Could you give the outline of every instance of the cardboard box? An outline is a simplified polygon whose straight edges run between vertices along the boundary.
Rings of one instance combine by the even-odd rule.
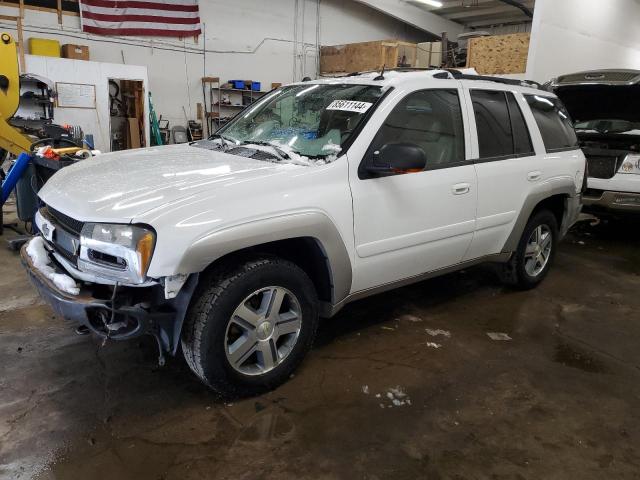
[[[417,58],[416,67],[421,68],[437,67],[438,69],[442,64],[442,42],[425,42],[417,44]]]
[[[88,46],[69,44],[63,44],[62,47],[62,56],[63,58],[83,60],[88,60],[90,59]]]
[[[31,37],[28,42],[29,48],[29,54],[33,55],[55,57],[60,57],[60,45],[59,41],[46,39],[41,38]]]

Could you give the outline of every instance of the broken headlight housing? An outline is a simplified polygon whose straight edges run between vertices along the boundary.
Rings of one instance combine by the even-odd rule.
[[[146,280],[146,274],[150,264],[155,245],[156,237],[155,232],[150,227],[133,225],[87,223],[83,227],[80,238],[80,252],[78,262],[78,267],[81,271],[93,274],[112,281],[130,284],[143,284]]]
[[[640,174],[640,155],[636,154],[630,154],[625,157],[617,173],[628,174]]]

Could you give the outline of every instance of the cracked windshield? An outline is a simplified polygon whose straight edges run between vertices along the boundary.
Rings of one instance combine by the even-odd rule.
[[[297,85],[280,89],[238,116],[233,121],[213,135],[211,139],[221,144],[226,152],[263,160],[287,162],[304,165],[321,165],[336,159],[346,141],[351,137],[368,110],[375,104],[382,94],[382,90],[379,86],[334,84],[330,85],[312,84],[314,85]]]

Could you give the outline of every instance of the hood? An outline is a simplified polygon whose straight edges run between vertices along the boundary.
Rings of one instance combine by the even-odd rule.
[[[83,160],[56,173],[39,192],[39,197],[47,204],[67,215],[85,221],[119,222],[132,220],[150,210],[190,198],[202,191],[225,187],[240,182],[245,183],[250,182],[263,183],[265,177],[307,167],[261,161],[197,147],[186,144],[182,144],[116,152],[102,155],[89,160]]]
[[[605,85],[592,84],[588,85],[577,85],[557,86],[553,88],[554,92],[563,102],[574,122],[581,122],[602,119],[618,119],[633,122],[640,122],[640,85]]]

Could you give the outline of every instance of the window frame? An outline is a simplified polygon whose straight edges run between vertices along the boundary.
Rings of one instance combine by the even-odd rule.
[[[360,180],[384,178],[401,176],[406,174],[402,173],[394,174],[383,177],[377,176],[370,173],[366,170],[367,166],[373,163],[374,142],[380,131],[385,125],[387,119],[393,112],[398,105],[410,96],[421,92],[430,91],[442,91],[442,90],[455,92],[458,97],[461,118],[462,132],[463,136],[462,141],[462,152],[463,160],[437,165],[427,165],[423,171],[408,174],[411,175],[418,175],[430,171],[463,166],[473,164],[472,160],[466,158],[468,153],[467,148],[468,132],[469,125],[465,116],[468,115],[463,90],[458,85],[447,87],[442,87],[422,88],[410,91],[396,101],[389,113],[380,124],[369,144],[358,167],[358,177]]]
[[[536,151],[531,132],[531,127],[528,122],[525,116],[525,113],[521,105],[515,92],[509,91],[505,91],[507,98],[507,104],[509,112],[514,146],[514,158],[524,158],[536,155]],[[514,126],[511,108],[508,98],[510,94],[518,111],[519,111],[525,127],[531,148],[531,152],[515,153],[516,149],[516,140],[513,127]]]
[[[531,97],[540,96],[547,98],[555,102],[559,100],[566,112],[566,108],[559,98],[555,96],[547,95],[541,95],[533,93],[523,93],[523,97],[530,111],[533,118],[534,123],[540,134],[540,138],[545,152],[548,153],[558,153],[579,150],[581,149],[580,142],[574,127],[573,126],[573,121],[571,121],[572,127],[576,136],[576,145],[574,146],[563,147],[553,148],[548,148],[545,141],[542,131],[535,117],[534,110],[528,102],[527,97]],[[568,118],[571,120],[571,117]],[[569,113],[567,110],[567,114]]]
[[[58,9],[55,1],[49,2],[41,0],[24,0],[21,7],[19,0],[7,0],[3,1],[0,1],[0,6],[27,10],[38,11],[48,13],[57,13]],[[60,7],[60,14],[63,15],[80,16],[80,5],[78,0],[62,0]],[[46,6],[51,2],[51,6]]]
[[[474,164],[483,163],[536,156],[536,149],[531,132],[531,127],[519,102],[516,93],[510,90],[491,88],[477,88],[469,87],[467,90],[469,95],[470,105],[470,111],[469,115],[473,117],[474,121],[478,152],[478,157],[473,159]],[[480,142],[478,133],[478,129],[472,95],[473,91],[487,91],[495,93],[502,93],[504,97],[507,108],[507,112],[509,116],[509,123],[511,130],[512,147],[513,151],[511,154],[488,157],[480,157]],[[523,120],[526,128],[532,150],[531,152],[515,153],[516,148],[515,143],[515,137],[513,133],[513,122],[511,108],[508,99],[508,95],[511,95],[520,111]]]

